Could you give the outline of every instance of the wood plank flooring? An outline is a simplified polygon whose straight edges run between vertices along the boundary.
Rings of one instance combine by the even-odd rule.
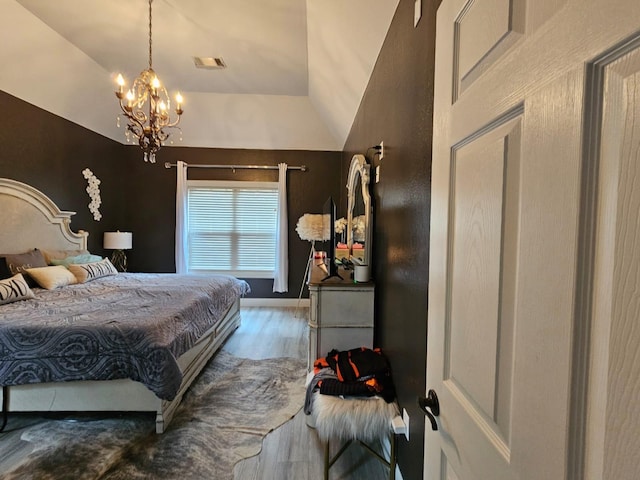
[[[234,471],[234,480],[319,480],[323,478],[323,462],[324,448],[318,438],[315,430],[306,425],[307,416],[301,410],[294,418],[269,434],[264,441],[260,455],[239,462]],[[234,355],[255,359],[288,356],[306,359],[308,346],[307,309],[301,309],[289,308],[242,307],[242,325],[227,342],[223,348]],[[359,479],[383,480],[388,478],[388,469],[358,444],[352,444],[330,469],[330,480]],[[337,452],[339,445],[332,445]]]
[[[260,454],[237,463],[234,472],[234,480],[318,480],[323,478],[323,447],[318,438],[315,430],[306,425],[306,416],[301,409],[294,418],[266,436]],[[255,359],[282,357],[307,358],[308,327],[306,309],[284,308],[242,307],[242,325],[226,342],[223,349],[236,356]],[[388,468],[367,452],[360,445],[354,444],[336,462],[330,472],[330,480],[359,479],[388,479]],[[34,445],[19,439],[24,422],[35,421],[30,416],[10,415],[10,421],[6,433],[0,434],[0,474],[31,451]]]

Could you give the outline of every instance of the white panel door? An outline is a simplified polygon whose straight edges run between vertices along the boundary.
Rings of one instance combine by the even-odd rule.
[[[599,133],[592,149],[597,155],[598,176],[595,220],[593,310],[589,367],[589,389],[585,479],[615,479],[638,478],[640,470],[640,349],[640,230],[640,84],[640,38],[637,38],[595,64],[594,71],[602,81],[593,87],[603,116],[598,121]]]
[[[585,462],[584,451],[596,446],[597,459],[614,450],[599,442],[605,433],[585,433],[588,401],[604,403],[603,394],[587,396],[588,358],[591,280],[597,280],[590,241],[604,235],[591,219],[597,212],[599,154],[593,152],[606,127],[611,135],[617,123],[602,124],[607,97],[603,78],[602,69],[590,67],[612,63],[618,48],[631,55],[640,40],[640,4],[635,0],[444,0],[438,12],[437,26],[427,370],[427,389],[436,391],[440,406],[436,432],[426,420],[424,479],[528,480],[583,478],[583,471],[604,470],[593,458]],[[615,121],[633,125],[640,108],[625,107]],[[634,58],[625,64],[627,77],[636,79]],[[633,104],[619,87],[618,104]],[[626,92],[640,91],[635,85]],[[595,420],[604,423],[602,413]]]

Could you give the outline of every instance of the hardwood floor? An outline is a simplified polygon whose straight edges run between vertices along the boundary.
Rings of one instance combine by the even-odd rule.
[[[234,480],[319,480],[323,478],[323,463],[324,447],[319,440],[314,429],[307,426],[307,418],[302,409],[294,418],[269,434],[264,441],[260,455],[242,461],[237,464],[234,471]],[[234,355],[255,359],[288,356],[306,359],[308,337],[306,309],[299,309],[297,317],[295,308],[242,307],[242,325],[227,342],[223,348]],[[330,469],[330,480],[352,479],[388,479],[388,469],[358,444],[352,444]],[[337,450],[340,446],[332,445]]]
[[[14,465],[18,463],[34,450],[34,444],[21,440],[21,435],[22,429],[40,420],[20,414],[20,415],[10,415],[10,422],[4,432],[0,434],[0,477]]]
[[[261,454],[238,462],[234,471],[234,480],[318,480],[323,478],[323,447],[318,438],[315,430],[307,426],[306,418],[302,409],[295,417],[272,432],[264,440]],[[287,308],[242,307],[242,324],[223,346],[223,350],[240,357],[256,359],[283,357],[307,358],[308,329],[305,309],[301,309]],[[360,445],[354,444],[336,461],[330,472],[330,480],[357,479],[388,479],[388,468],[367,452]],[[10,416],[7,432],[0,434],[0,475],[34,448],[33,444],[21,440],[21,430],[26,423],[35,421],[32,417],[14,414]]]
[[[297,312],[294,308],[241,307],[242,324],[231,336],[222,348],[238,357],[257,359],[281,357],[307,358],[308,341],[307,308],[300,308]]]

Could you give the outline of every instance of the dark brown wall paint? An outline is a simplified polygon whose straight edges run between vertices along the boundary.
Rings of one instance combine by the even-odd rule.
[[[157,164],[144,163],[139,147],[123,145],[0,91],[0,108],[5,114],[0,121],[0,175],[30,184],[47,194],[60,208],[77,212],[72,221],[72,229],[89,231],[89,247],[92,252],[108,255],[112,252],[102,250],[102,235],[104,231],[120,230],[133,232],[134,248],[127,253],[130,271],[159,272],[174,272],[176,169],[164,169],[164,162],[176,163],[179,159],[191,164],[204,163],[239,165],[245,164],[274,165],[283,162],[293,166],[306,165],[309,171],[288,171],[289,245],[289,293],[274,295],[272,279],[247,279],[252,289],[251,298],[296,298],[299,293],[311,244],[300,239],[295,231],[297,219],[305,213],[320,213],[328,196],[340,197],[342,188],[339,175],[341,152],[244,150],[168,147],[159,152]],[[251,170],[237,170],[235,174],[230,171],[190,169],[188,178],[277,181],[277,171]],[[88,209],[90,199],[86,191],[87,183],[81,173],[89,167],[100,181],[102,221],[95,221]],[[304,297],[309,296],[305,286]]]
[[[284,162],[291,166],[307,165],[307,172],[289,170],[287,179],[289,231],[289,292],[285,294],[272,293],[273,283],[272,279],[247,279],[252,291],[249,297],[264,298],[297,298],[308,259],[310,244],[300,239],[295,230],[298,219],[305,213],[321,213],[324,202],[331,194],[337,199],[342,191],[339,176],[341,152],[244,150],[238,149],[216,149],[173,147],[161,150],[158,155],[159,165],[144,164],[138,147],[128,146],[126,151],[130,167],[128,179],[126,215],[127,227],[134,231],[135,249],[131,251],[131,264],[140,271],[151,272],[175,272],[174,252],[176,168],[165,169],[164,162],[175,164],[179,159],[190,164],[255,165],[275,165]],[[188,179],[278,181],[278,172],[274,170],[254,170],[238,169],[234,172],[227,170],[193,168],[188,170]],[[309,296],[305,286],[304,297]]]
[[[119,229],[123,219],[123,195],[127,166],[122,157],[123,146],[89,130],[0,91],[0,111],[4,112],[0,120],[0,176],[17,180],[33,186],[48,195],[61,209],[78,212],[72,218],[72,229],[89,231],[89,249],[98,254],[110,254],[102,249],[102,232]],[[88,208],[91,199],[86,192],[87,182],[81,172],[88,167],[101,182],[100,187],[102,203],[100,210],[103,216],[100,222],[95,221]],[[0,228],[3,221],[0,216]]]
[[[440,1],[422,0],[422,17],[417,27],[413,26],[414,0],[401,0],[398,7],[366,90],[343,153],[342,175],[345,179],[352,155],[365,152],[383,140],[385,148],[385,157],[381,161],[369,150],[367,157],[372,165],[372,182],[375,182],[375,167],[380,165],[380,183],[372,183],[371,191],[374,203],[373,267],[376,284],[375,344],[381,346],[391,361],[400,407],[406,408],[410,417],[410,442],[399,439],[398,459],[404,480],[422,480],[423,461],[424,415],[417,407],[416,398],[425,392],[425,361],[427,326],[428,253],[429,241],[433,86],[435,30],[435,12]]]

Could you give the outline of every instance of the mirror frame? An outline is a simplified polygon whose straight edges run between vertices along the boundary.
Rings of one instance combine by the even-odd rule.
[[[352,158],[349,170],[347,184],[348,201],[347,212],[347,244],[350,252],[352,252],[353,238],[353,210],[356,203],[355,194],[358,180],[360,184],[365,208],[365,245],[364,264],[371,265],[372,235],[372,224],[371,226],[372,212],[371,199],[369,190],[370,176],[370,165],[368,164],[365,156],[361,154],[355,154]],[[351,255],[352,260],[354,255]]]

